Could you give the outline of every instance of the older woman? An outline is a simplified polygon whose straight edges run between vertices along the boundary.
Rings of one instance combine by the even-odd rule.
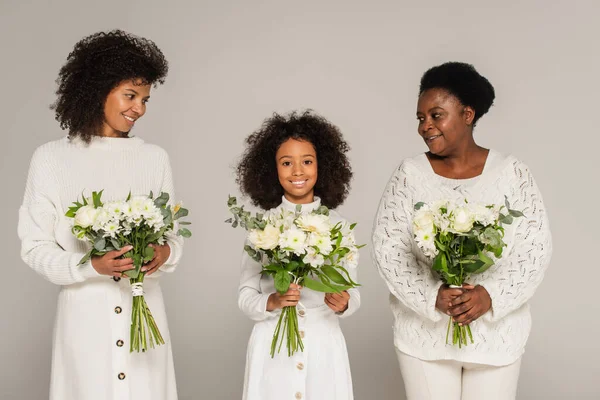
[[[528,303],[542,279],[550,260],[552,245],[546,212],[541,195],[529,169],[522,161],[479,146],[475,141],[473,131],[477,121],[491,108],[495,95],[492,85],[469,64],[450,62],[430,69],[422,76],[417,107],[418,131],[430,151],[404,160],[394,172],[381,199],[373,234],[373,248],[376,264],[391,293],[390,302],[395,319],[394,340],[408,398],[422,400],[515,399],[521,359],[530,330],[531,320]],[[443,284],[415,242],[411,228],[415,203],[449,199],[463,199],[491,204],[503,204],[506,195],[512,208],[523,211],[526,217],[518,219],[506,229],[504,255],[486,272],[476,275],[462,288],[452,288]],[[445,343],[449,315],[458,323],[471,325],[475,343],[459,348]]]

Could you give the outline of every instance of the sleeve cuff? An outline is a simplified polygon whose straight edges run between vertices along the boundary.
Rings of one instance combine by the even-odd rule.
[[[439,311],[436,307],[437,297],[439,290],[443,283],[442,281],[438,281],[434,286],[432,286],[426,306],[427,308],[426,313],[427,311],[427,317],[431,319],[434,322],[440,321],[442,319],[443,313]]]
[[[85,264],[81,265],[78,265],[75,267],[82,278],[82,281],[91,278],[98,277],[102,276],[93,268],[91,260],[88,260]]]

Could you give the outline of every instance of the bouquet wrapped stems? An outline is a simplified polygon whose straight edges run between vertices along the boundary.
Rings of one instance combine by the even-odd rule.
[[[455,322],[452,317],[449,317],[446,338],[446,344],[450,343],[449,342],[450,331],[452,327],[452,345],[458,345],[460,349],[464,344],[464,346],[468,345],[467,335],[472,345],[474,342],[470,326],[468,325],[459,325],[459,323]],[[463,286],[450,285],[451,288],[460,288]]]
[[[132,288],[133,299],[132,304],[131,324],[130,335],[130,352],[137,351],[145,352],[149,347],[153,348],[157,345],[161,345],[165,343],[163,338],[148,306],[143,295],[143,284],[145,273],[139,273],[137,277],[130,279],[130,284]]]

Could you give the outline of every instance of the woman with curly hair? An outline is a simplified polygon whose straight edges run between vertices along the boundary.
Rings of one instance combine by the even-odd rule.
[[[337,294],[324,294],[293,284],[283,296],[274,289],[273,277],[261,276],[261,265],[244,253],[238,297],[239,308],[251,319],[256,321],[248,345],[243,400],[310,399],[348,400],[353,398],[351,377],[346,344],[337,319],[351,316],[360,307],[360,295],[356,288]],[[349,148],[338,128],[323,118],[310,112],[292,113],[287,117],[276,114],[264,122],[261,128],[246,138],[247,148],[237,168],[237,181],[243,193],[251,198],[253,204],[266,210],[283,208],[294,211],[299,204],[303,213],[310,212],[323,205],[333,209],[342,204],[348,194],[352,172],[346,154]],[[286,306],[296,306],[301,299],[303,307],[298,312],[300,334],[305,345],[304,350],[291,356],[275,353],[274,359],[270,355],[270,344],[281,309]],[[330,217],[334,223],[346,221],[336,212],[331,210]],[[346,266],[355,280],[358,259],[356,264]]]
[[[373,234],[373,251],[376,264],[391,293],[390,302],[394,317],[394,341],[408,399],[469,400],[473,399],[506,400],[515,398],[521,360],[532,323],[528,303],[541,282],[551,257],[552,245],[546,210],[539,190],[528,167],[520,160],[479,146],[474,140],[473,131],[477,122],[491,108],[495,95],[494,87],[469,64],[450,62],[429,69],[422,77],[417,106],[418,132],[430,151],[404,160],[394,172],[381,199]],[[506,195],[512,208],[522,211],[525,215],[506,227],[504,239],[507,245],[502,257],[486,272],[473,275],[468,283],[461,288],[452,288],[442,282],[414,240],[412,224],[415,203],[432,203],[439,200],[466,200],[488,204],[504,204]],[[446,343],[448,315],[457,323],[471,326],[475,342],[461,348]]]
[[[133,268],[132,259],[120,258],[129,248],[94,257],[83,265],[78,265],[89,246],[72,236],[70,220],[64,215],[71,203],[83,194],[89,195],[92,190],[104,189],[104,200],[122,200],[130,193],[137,195],[166,192],[173,196],[173,182],[168,155],[164,150],[129,134],[136,121],[144,115],[152,86],[163,83],[168,70],[168,64],[163,54],[152,41],[117,30],[92,34],[76,44],[59,73],[57,99],[53,107],[62,128],[68,130],[68,137],[41,145],[32,157],[23,203],[19,211],[18,233],[22,243],[21,257],[35,272],[60,287],[54,333],[50,400],[109,400],[113,399],[146,400],[173,400],[177,397],[170,338],[161,290],[157,277],[164,272],[174,272],[182,253],[181,238],[172,235],[163,246],[155,246],[155,258],[142,268],[147,277],[144,284],[145,297],[166,343],[145,353],[129,353],[129,338],[132,297],[128,279],[122,279],[123,272]]]

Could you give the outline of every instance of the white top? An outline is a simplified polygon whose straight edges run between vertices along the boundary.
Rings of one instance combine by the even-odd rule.
[[[493,365],[506,365],[515,361],[522,355],[531,327],[531,318],[527,303],[540,283],[551,258],[552,244],[548,221],[541,195],[527,166],[512,156],[506,157],[490,149],[482,175],[468,179],[451,179],[436,175],[425,154],[404,160],[394,172],[383,194],[374,225],[372,251],[378,270],[391,292],[390,301],[395,320],[394,327],[394,342],[400,351],[424,360],[436,360],[447,359]],[[445,343],[449,317],[435,308],[437,294],[442,282],[431,268],[431,261],[426,258],[416,244],[412,230],[412,218],[416,202],[431,202],[442,199],[464,199],[491,204],[503,204],[506,194],[512,209],[523,211],[525,216],[506,226],[505,241],[507,245],[500,260],[486,272],[472,276],[468,283],[482,285],[488,292],[492,300],[492,309],[472,323],[471,327],[475,343],[462,348]]]
[[[35,271],[51,282],[60,285],[68,285],[99,276],[89,261],[83,265],[77,265],[89,248],[88,244],[76,239],[70,231],[71,220],[64,215],[75,200],[80,200],[82,193],[91,197],[91,192],[104,189],[102,201],[124,200],[138,182],[159,183],[147,188],[147,192],[132,193],[132,195],[147,195],[152,189],[157,196],[161,190],[173,194],[173,183],[168,154],[160,147],[146,143],[138,137],[124,138],[94,137],[88,146],[78,138],[72,140],[65,138],[42,145],[35,152],[32,158],[23,203],[20,209],[18,233],[22,241],[22,259]],[[160,271],[171,272],[180,259],[182,238],[172,235],[168,241],[171,251],[170,259],[152,276],[159,277]]]
[[[272,276],[261,276],[262,265],[254,260],[244,251],[242,258],[242,267],[238,298],[239,307],[248,317],[255,321],[261,321],[268,318],[278,317],[281,310],[266,311],[266,307],[269,296],[276,292]],[[301,304],[307,308],[315,308],[324,305],[324,293],[314,291],[303,287],[301,294]],[[360,294],[357,288],[352,288],[348,290],[350,298],[347,311],[337,314],[343,318],[352,315],[360,306]],[[315,197],[314,202],[302,205],[302,212],[310,212],[321,206],[320,197]],[[354,265],[345,265],[352,279],[356,282],[358,259],[356,256]],[[294,212],[297,205],[289,201],[283,197],[281,205],[272,210],[276,210],[282,207]],[[330,210],[330,219],[333,224],[340,222],[346,222],[336,211]]]
[[[24,261],[35,271],[50,282],[61,286],[58,298],[54,329],[50,391],[49,400],[176,400],[177,393],[170,337],[162,294],[158,277],[164,272],[173,272],[182,255],[182,238],[173,234],[167,239],[172,252],[166,263],[144,281],[144,296],[166,343],[144,353],[129,353],[132,295],[129,279],[120,279],[98,274],[89,262],[83,265],[77,265],[91,245],[76,239],[71,232],[72,220],[64,215],[73,202],[92,192],[104,189],[102,200],[124,200],[130,191],[134,195],[147,195],[152,190],[156,196],[162,191],[174,194],[171,170],[167,153],[160,147],[146,143],[138,138],[118,138],[94,137],[88,146],[79,139],[70,140],[66,138],[45,144],[37,149],[32,158],[22,206],[19,211],[18,233],[22,243],[21,255]]]

